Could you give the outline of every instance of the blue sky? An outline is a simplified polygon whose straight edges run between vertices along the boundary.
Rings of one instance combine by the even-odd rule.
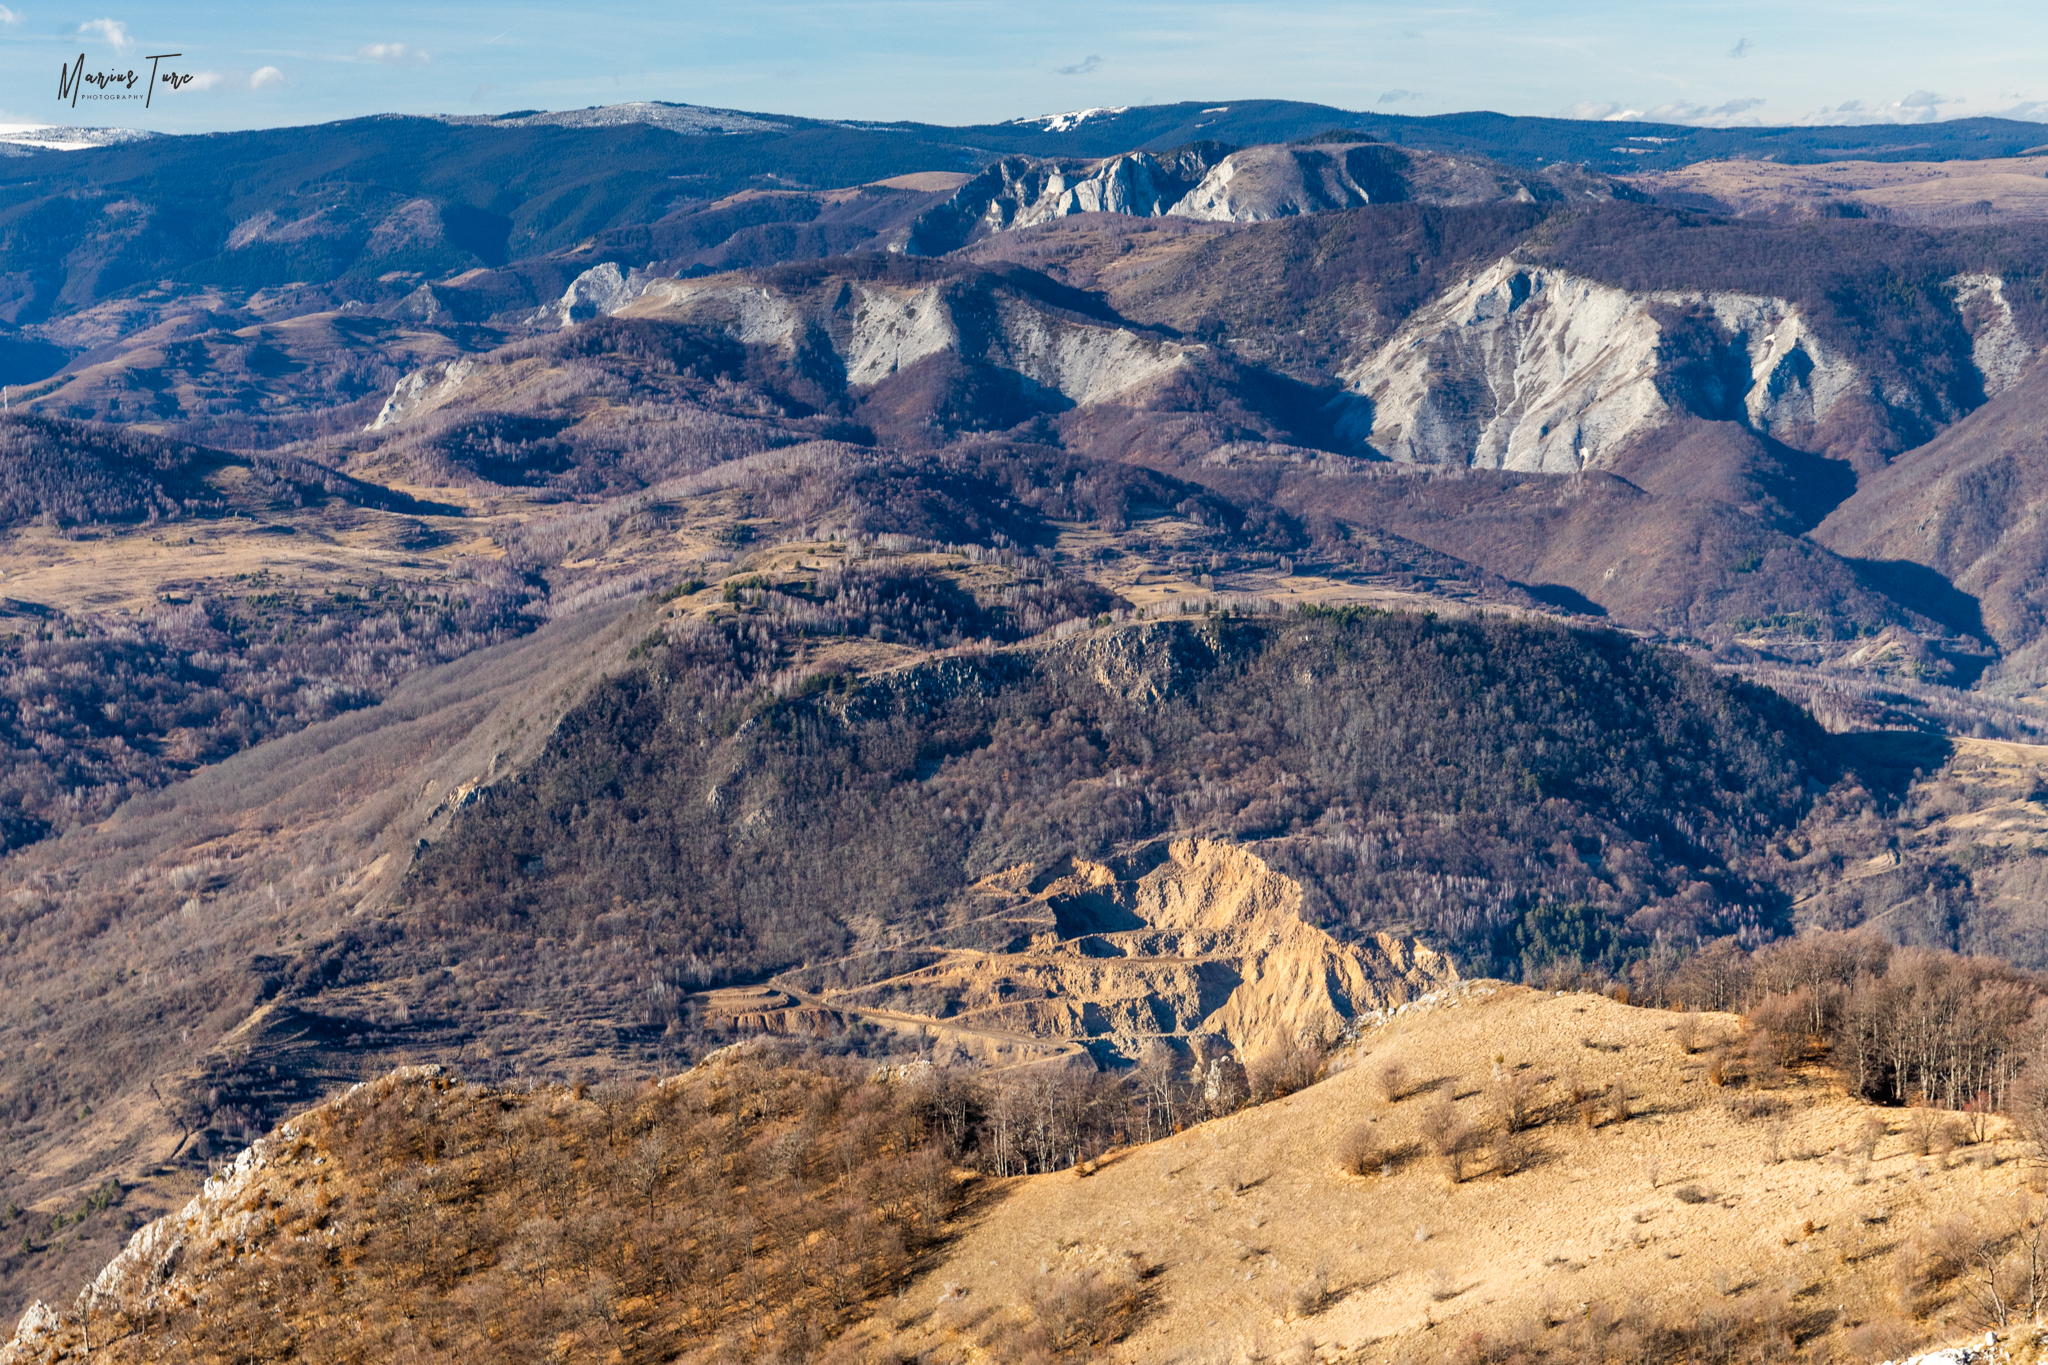
[[[345,5],[63,4],[8,0],[0,8],[0,122],[121,124],[180,132],[314,122],[379,112],[484,113],[658,99],[813,116],[976,123],[1085,107],[1271,96],[1416,115],[1470,109],[1585,117],[1639,115],[1700,123],[1903,122],[1986,114],[2048,119],[2048,4],[1636,3],[1415,4],[1153,0],[766,0],[762,3],[432,4],[373,0]],[[136,102],[59,103],[56,71],[84,52],[88,70],[147,69],[150,53],[181,52],[162,66],[196,78],[143,109]]]

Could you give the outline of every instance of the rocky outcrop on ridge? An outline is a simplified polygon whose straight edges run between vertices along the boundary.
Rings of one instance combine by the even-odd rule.
[[[1016,920],[1051,922],[1014,952],[954,950],[926,968],[825,997],[829,1007],[928,1014],[955,1033],[986,1029],[1003,1034],[1088,1042],[1107,1055],[1136,1060],[1154,1040],[1257,1059],[1306,1038],[1336,1039],[1358,1019],[1460,981],[1452,961],[1413,938],[1384,932],[1346,944],[1302,919],[1303,888],[1249,848],[1217,840],[1181,837],[1121,865],[1077,859],[1035,875],[1023,868],[986,880],[976,896]]]
[[[1634,441],[1679,416],[1739,421],[1754,431],[1798,448],[1810,448],[1840,403],[1858,397],[1880,407],[1914,405],[1912,394],[1886,391],[1859,363],[1811,327],[1796,304],[1782,298],[1722,291],[1631,291],[1510,257],[1501,259],[1415,313],[1383,344],[1353,360],[1341,373],[1348,387],[1372,400],[1372,446],[1396,461],[1563,474],[1606,467]],[[1952,283],[1987,393],[2011,386],[2034,353],[2015,328],[1997,276],[1969,276]],[[1961,412],[1916,413],[1934,424],[1954,421]]]
[[[1484,159],[1418,152],[1367,139],[1336,136],[1308,143],[1264,144],[1240,148],[1200,141],[1164,153],[1132,152],[1091,162],[1005,157],[957,189],[949,200],[921,214],[902,241],[902,250],[935,256],[995,233],[1031,227],[1071,215],[1090,212],[1242,223],[1357,208],[1370,203],[1415,202],[1454,206],[1507,202],[1551,202],[1643,197],[1619,182],[1572,167],[1555,167],[1533,174]]]

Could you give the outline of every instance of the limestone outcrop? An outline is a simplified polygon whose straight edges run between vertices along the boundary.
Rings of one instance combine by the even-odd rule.
[[[1416,312],[1385,342],[1353,358],[1339,373],[1348,388],[1371,402],[1352,422],[1375,449],[1395,461],[1564,474],[1606,467],[1630,442],[1678,416],[1740,421],[1762,435],[1805,449],[1843,401],[1856,396],[1939,426],[1962,416],[1931,397],[1888,387],[1813,328],[1796,304],[1784,298],[1723,291],[1634,291],[1504,257]],[[2016,326],[1999,276],[1967,275],[1948,281],[1987,395],[2016,384],[2035,354]]]
[[[1171,376],[1208,348],[1159,338],[1124,327],[1077,317],[1022,293],[993,288],[908,285],[872,280],[835,281],[800,295],[724,276],[697,280],[656,280],[620,314],[713,326],[741,343],[831,355],[841,367],[848,388],[872,388],[926,358],[955,352],[965,360],[1016,374],[1027,389],[1058,396],[1067,405],[1083,407],[1113,399]]]

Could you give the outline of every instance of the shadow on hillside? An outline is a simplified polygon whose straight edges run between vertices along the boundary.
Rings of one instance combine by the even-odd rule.
[[[1572,588],[1557,584],[1522,584],[1523,589],[1541,603],[1554,609],[1574,614],[1592,617],[1604,617],[1608,614],[1605,608]]]
[[[1879,731],[1851,733],[1832,737],[1830,746],[1844,769],[1855,776],[1870,793],[1889,805],[1901,801],[1914,779],[1935,772],[1948,762],[1954,751],[1954,744],[1945,736],[1917,731]]]
[[[1954,586],[1946,577],[1929,567],[1908,561],[1846,558],[1846,562],[1866,585],[1903,605],[1963,635],[1988,640],[1978,599]]]

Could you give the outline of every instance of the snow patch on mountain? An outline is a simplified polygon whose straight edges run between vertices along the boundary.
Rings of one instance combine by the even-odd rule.
[[[459,125],[499,127],[553,126],[583,128],[645,125],[687,135],[720,135],[784,130],[790,125],[727,109],[654,101],[639,101],[567,111],[527,111],[496,116],[480,115],[436,115],[440,122]]]
[[[150,131],[128,128],[41,125],[32,123],[0,123],[0,144],[41,150],[72,151],[119,145],[148,139],[162,135]]]
[[[1130,106],[1096,107],[1056,114],[1015,119],[1009,121],[1009,126],[1033,126],[1048,132],[1057,133],[1069,131],[1086,123],[1108,117],[1113,117],[1128,111]]]

